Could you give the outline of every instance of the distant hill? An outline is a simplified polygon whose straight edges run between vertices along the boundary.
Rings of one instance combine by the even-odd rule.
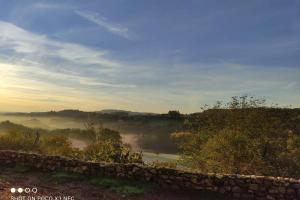
[[[104,121],[116,121],[121,120],[128,121],[153,120],[159,120],[166,119],[167,121],[171,117],[167,114],[145,113],[147,112],[135,112],[122,110],[110,109],[106,109],[104,110],[92,112],[89,112],[77,110],[63,110],[59,111],[39,112],[32,112],[28,113],[14,112],[0,113],[0,115],[10,116],[14,116],[35,117],[67,117],[77,119],[95,118],[100,119]]]
[[[123,110],[113,109],[105,109],[100,111],[99,111],[96,113],[109,114],[115,114],[122,113],[126,113],[130,116],[141,115],[160,115],[155,113],[141,112],[135,112]]]
[[[31,129],[25,126],[18,124],[13,123],[9,121],[2,121],[4,122],[0,122],[0,131],[3,132],[18,131],[30,131]]]

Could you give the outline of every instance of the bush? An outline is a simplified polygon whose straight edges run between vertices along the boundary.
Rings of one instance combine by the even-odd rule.
[[[177,167],[177,162],[170,162],[172,161],[168,162],[164,161],[160,161],[156,160],[158,161],[154,161],[148,164],[149,166],[158,167],[163,167],[176,169]]]
[[[134,153],[130,151],[130,146],[122,144],[120,135],[118,132],[105,128],[99,128],[96,132],[94,128],[92,128],[87,132],[89,137],[93,137],[93,142],[89,145],[83,150],[80,150],[72,147],[72,145],[68,138],[58,133],[48,134],[41,134],[37,131],[32,130],[27,132],[22,131],[25,129],[12,131],[8,133],[0,136],[0,150],[12,150],[38,153],[47,155],[60,156],[68,157],[68,158],[85,160],[98,162],[101,161],[111,162],[128,163],[143,163],[141,153]]]
[[[39,144],[40,148],[40,153],[48,155],[61,156],[72,158],[81,159],[83,158],[83,154],[80,150],[73,148],[72,149],[71,143],[68,139],[68,138],[63,136],[59,136],[55,135],[57,136],[46,136],[42,138],[40,143]]]
[[[8,133],[0,136],[0,149],[3,150],[12,150],[31,151],[38,151],[39,149],[39,147],[38,146],[34,146],[34,138],[32,134],[25,133],[21,133],[16,131],[12,131]]]
[[[290,109],[268,108],[264,105],[266,101],[250,98],[250,100],[245,97],[240,98],[234,97],[231,102],[227,103],[227,107],[220,109],[220,105],[216,108],[210,109],[198,114],[192,115],[186,122],[187,131],[172,134],[172,138],[176,141],[186,164],[192,168],[206,172],[229,173],[250,174],[280,176],[300,177],[300,135],[297,128],[299,123],[299,114]]]
[[[102,140],[104,141],[99,141],[95,143],[91,144],[85,148],[84,153],[85,159],[89,161],[99,162],[100,161],[112,162],[123,163],[143,163],[142,159],[142,155],[139,153],[134,153],[130,152],[130,149],[124,145],[115,141],[109,140]]]
[[[148,183],[144,182],[130,181],[123,180],[110,178],[94,178],[89,181],[91,184],[102,187],[110,189],[113,191],[114,191],[125,196],[139,195],[148,192],[152,191],[155,187],[155,185]]]

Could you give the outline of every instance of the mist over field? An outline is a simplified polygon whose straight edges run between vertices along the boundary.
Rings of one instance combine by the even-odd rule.
[[[33,117],[35,118],[30,117],[10,116],[6,116],[0,115],[0,122],[5,121],[9,121],[14,123],[19,124],[32,128],[37,128],[50,130],[61,129],[85,129],[84,125],[84,121],[77,120],[71,119],[73,118],[55,117],[56,118],[48,117]],[[122,142],[130,144],[133,148],[135,150],[142,150],[137,141],[140,134],[143,134],[139,132],[129,132],[125,130],[120,130],[120,126],[116,123],[114,124],[103,124],[105,127],[110,128],[114,130],[119,131],[122,137]],[[70,141],[72,141],[73,146],[77,148],[83,148],[87,145],[85,141],[82,141],[78,139],[72,138],[70,138]],[[114,127],[118,127],[119,128],[114,128]]]
[[[148,122],[137,121],[115,120],[111,120],[108,122],[101,122],[101,126],[119,132],[121,136],[122,142],[130,145],[133,151],[139,151],[161,153],[176,153],[176,148],[174,142],[171,142],[170,135],[173,131],[177,130],[181,123],[181,121],[179,125],[173,122],[169,122],[168,120],[154,121],[149,120]],[[0,122],[9,121],[13,123],[23,125],[35,129],[45,129],[49,131],[53,131],[61,129],[71,129],[67,134],[72,135],[72,129],[76,129],[84,130],[86,129],[85,124],[86,118],[60,117],[50,117],[42,116],[44,117],[32,116],[20,116],[12,114],[6,115],[4,114],[0,115]],[[77,148],[82,149],[88,145],[89,141],[74,137],[70,136],[69,138],[73,146]],[[60,133],[63,135],[65,133]]]
[[[55,129],[74,128],[80,128],[80,129],[84,128],[84,126],[83,122],[81,123],[76,122],[75,120],[70,118],[56,117],[31,117],[11,116],[6,116],[0,115],[0,121],[6,121],[6,120],[19,124],[33,128],[41,128],[51,130]]]

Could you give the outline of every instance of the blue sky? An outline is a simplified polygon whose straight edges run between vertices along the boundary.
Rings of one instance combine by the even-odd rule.
[[[231,96],[248,94],[266,98],[271,102],[300,107],[300,2],[296,0],[268,0],[246,1],[232,0],[224,1],[204,0],[191,1],[162,0],[144,1],[139,0],[83,1],[62,1],[0,0],[0,111],[38,111],[67,109],[98,110],[110,108],[152,112],[164,112],[174,109],[184,112],[195,112],[200,110],[201,105],[213,103],[217,100],[228,100]]]

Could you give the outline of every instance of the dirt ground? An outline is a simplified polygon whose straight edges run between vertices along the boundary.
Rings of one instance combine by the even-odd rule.
[[[106,188],[102,188],[98,186],[91,185],[89,182],[83,181],[68,182],[61,184],[57,184],[53,183],[46,178],[46,174],[42,172],[8,173],[2,169],[0,171],[0,200],[71,200],[140,200],[218,200],[222,198],[216,194],[207,192],[193,191],[176,191],[160,189],[143,194],[131,196],[125,196]],[[37,188],[37,193],[26,193],[23,191],[20,195],[17,190],[15,194],[11,193],[11,188]]]

